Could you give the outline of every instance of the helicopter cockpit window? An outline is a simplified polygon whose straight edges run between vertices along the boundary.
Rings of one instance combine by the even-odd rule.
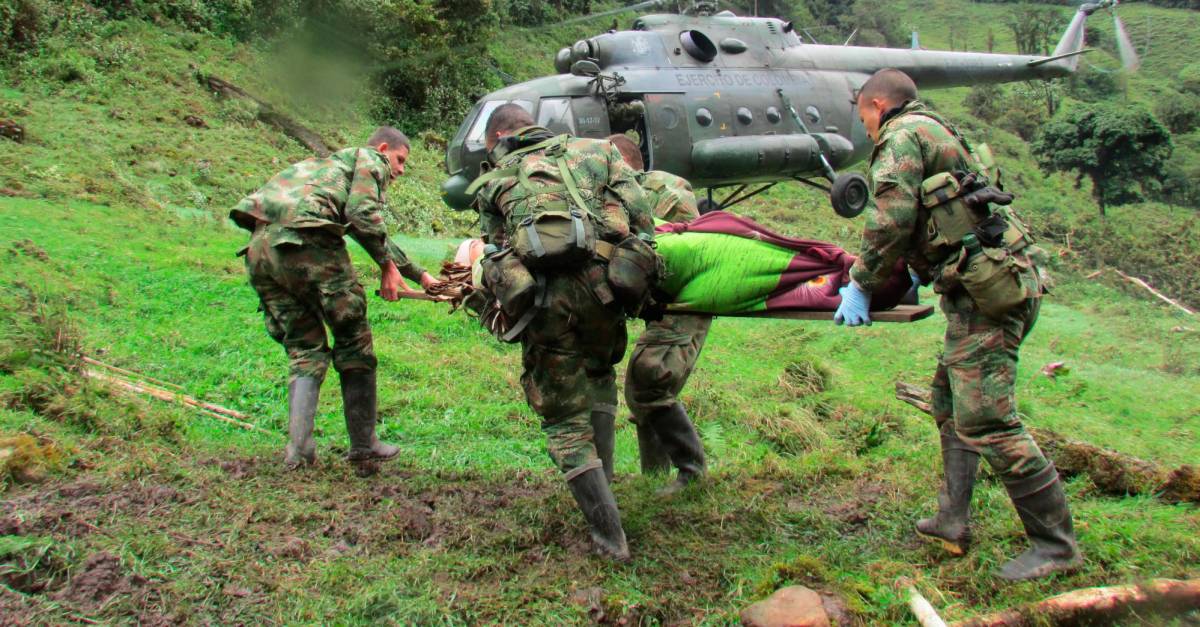
[[[541,101],[536,123],[556,133],[569,133],[574,134],[576,131],[570,105],[570,98],[545,98]]]
[[[502,101],[502,100],[486,102],[479,111],[479,114],[467,135],[465,145],[468,151],[475,151],[483,149],[485,145],[484,137],[488,120],[497,108],[509,102],[519,105],[531,114],[534,108],[531,102],[523,100]]]

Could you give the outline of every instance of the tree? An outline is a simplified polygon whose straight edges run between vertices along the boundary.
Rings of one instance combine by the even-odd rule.
[[[1075,171],[1077,186],[1085,175],[1093,182],[1093,194],[1104,216],[1107,205],[1127,203],[1143,199],[1143,193],[1160,191],[1166,166],[1173,150],[1170,133],[1149,111],[1131,106],[1097,103],[1066,110],[1046,124],[1033,145],[1033,150],[1041,166],[1049,171]]]
[[[1023,4],[1014,8],[1007,17],[1006,24],[1013,33],[1020,54],[1033,55],[1049,55],[1051,46],[1055,41],[1062,22],[1061,12],[1058,8]]]

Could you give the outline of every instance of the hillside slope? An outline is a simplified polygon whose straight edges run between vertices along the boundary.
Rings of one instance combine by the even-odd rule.
[[[366,86],[349,90],[327,110],[297,107],[272,79],[273,49],[130,20],[83,25],[82,45],[55,47],[0,67],[0,116],[18,118],[30,134],[26,144],[0,143],[0,446],[0,558],[0,615],[40,625],[73,622],[505,624],[731,624],[740,608],[785,584],[804,584],[843,596],[856,623],[911,624],[894,580],[909,575],[952,621],[1082,587],[1149,577],[1200,577],[1200,516],[1194,506],[1104,494],[1085,476],[1067,484],[1088,564],[1076,575],[1005,587],[987,574],[1025,544],[1001,485],[986,474],[975,501],[977,550],[957,561],[913,538],[911,523],[934,508],[938,466],[936,434],[929,419],[891,397],[894,381],[925,381],[941,344],[939,320],[847,331],[827,323],[723,319],[717,322],[684,399],[697,422],[714,471],[707,485],[666,503],[652,494],[660,480],[638,477],[633,428],[620,420],[617,491],[635,559],[618,568],[587,555],[584,526],[546,457],[540,427],[518,392],[519,350],[496,342],[471,319],[430,303],[369,303],[381,365],[382,435],[402,445],[402,457],[372,480],[354,479],[340,459],[346,443],[335,377],[326,383],[318,420],[320,466],[299,474],[283,473],[279,461],[284,429],[284,356],[265,334],[236,252],[246,237],[223,220],[227,206],[305,150],[199,86],[189,65],[217,74],[270,101],[337,143],[357,143],[370,129]],[[1172,467],[1200,459],[1200,340],[1193,320],[1104,283],[1074,279],[1068,253],[1061,282],[1023,354],[1019,409],[1031,424]],[[390,195],[399,244],[431,268],[446,255],[470,221],[439,206],[440,155],[418,141],[411,170]],[[172,404],[117,395],[103,384],[82,379],[77,352],[173,384],[201,399],[243,412],[264,432],[239,429]],[[834,220],[820,197],[782,188],[746,207],[747,213],[796,233],[853,243],[859,223]],[[1085,212],[1086,191],[1056,191],[1013,136],[997,132],[1025,186]],[[378,275],[356,247],[353,255],[368,287]],[[1057,360],[1070,369],[1052,380],[1038,371]]]

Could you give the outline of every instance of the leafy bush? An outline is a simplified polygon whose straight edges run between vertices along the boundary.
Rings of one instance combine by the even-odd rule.
[[[1118,74],[1099,70],[1089,65],[1084,65],[1068,79],[1068,92],[1075,98],[1087,102],[1093,102],[1108,98],[1118,93],[1123,87],[1122,82]]]
[[[37,0],[0,0],[0,50],[0,54],[7,52],[17,52],[32,48],[43,34],[47,26],[44,6]]]
[[[963,103],[971,114],[980,119],[988,122],[992,122],[999,118],[1005,111],[1005,92],[1001,86],[992,84],[980,84],[971,88]]]
[[[1200,96],[1190,94],[1181,94],[1169,92],[1160,98],[1155,108],[1155,114],[1170,130],[1174,134],[1180,135],[1189,133],[1200,126]]]
[[[1104,103],[1080,106],[1063,112],[1045,126],[1032,147],[1041,167],[1051,170],[1076,172],[1078,177],[1088,176],[1093,182],[1093,194],[1103,213],[1108,204],[1123,204],[1142,200],[1145,194],[1160,191],[1164,168],[1174,149],[1169,132],[1149,111],[1135,107]]]

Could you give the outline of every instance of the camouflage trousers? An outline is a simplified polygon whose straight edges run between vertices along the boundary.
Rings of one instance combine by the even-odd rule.
[[[1022,424],[1016,412],[1015,389],[1019,347],[1036,322],[1041,304],[1041,298],[1030,298],[998,321],[980,313],[971,298],[961,288],[942,296],[941,306],[948,323],[943,351],[932,384],[932,411],[943,438],[944,446],[979,452],[1004,482],[1015,483],[1042,473],[1052,475],[1049,462]]]
[[[659,321],[647,322],[645,331],[638,339],[628,364],[625,377],[625,399],[633,414],[635,423],[656,410],[673,406],[692,372],[704,345],[712,320],[709,316],[669,315]]]
[[[547,275],[547,306],[533,320],[522,335],[523,363],[522,384],[528,403],[541,418],[550,456],[558,467],[569,479],[586,470],[601,467],[594,444],[590,413],[595,405],[616,405],[617,395],[614,366],[623,356],[627,340],[624,315],[618,305],[611,303],[611,294],[603,277],[603,266],[594,265],[582,272]],[[610,304],[603,304],[596,293],[609,297]]]
[[[343,240],[327,236],[304,236],[308,244],[271,246],[260,229],[252,237],[245,256],[245,262],[251,285],[258,294],[268,334],[283,346],[289,358],[291,378],[306,376],[323,380],[331,358],[337,371],[375,370],[377,362],[373,348],[372,334],[366,315],[366,300],[363,288],[358,281]],[[332,351],[327,341],[326,325],[332,334],[334,341]]]

